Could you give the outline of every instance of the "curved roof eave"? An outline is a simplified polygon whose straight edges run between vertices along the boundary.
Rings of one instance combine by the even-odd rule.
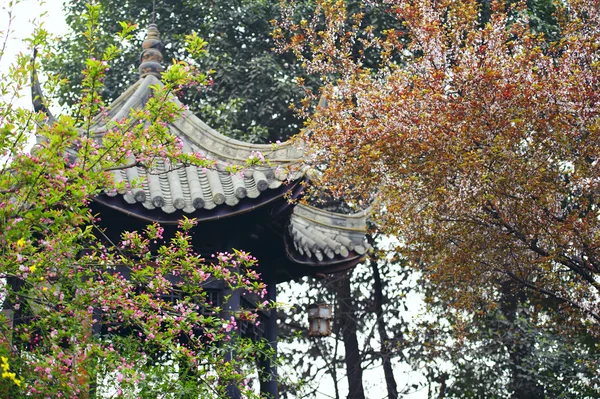
[[[181,210],[189,215],[200,209],[211,210],[220,206],[236,207],[241,202],[259,197],[286,184],[300,180],[304,176],[305,168],[302,163],[303,152],[290,141],[276,145],[247,143],[227,137],[206,125],[203,121],[188,110],[173,96],[170,100],[182,107],[182,115],[168,126],[171,132],[183,141],[183,152],[200,154],[206,159],[214,161],[214,167],[207,168],[181,164],[172,165],[165,160],[158,160],[151,171],[139,166],[128,167],[112,172],[115,182],[120,183],[118,191],[106,192],[109,197],[122,195],[126,203],[133,204],[140,203],[151,212],[158,207],[168,214]],[[149,74],[138,80],[108,107],[106,112],[94,119],[93,132],[100,137],[110,128],[110,124],[124,119],[131,114],[132,110],[141,108],[152,94],[152,85],[163,85],[156,76]],[[257,165],[247,166],[247,161],[253,157],[267,160]],[[228,166],[237,165],[243,172],[235,173],[228,171]],[[135,159],[129,159],[127,164],[134,165]]]

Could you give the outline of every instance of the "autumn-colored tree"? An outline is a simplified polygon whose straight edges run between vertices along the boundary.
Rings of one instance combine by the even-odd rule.
[[[194,252],[191,239],[196,221],[185,219],[170,232],[153,223],[141,231],[124,232],[118,241],[109,239],[88,206],[97,194],[125,187],[114,182],[112,171],[138,165],[152,171],[158,159],[212,167],[212,163],[198,154],[183,154],[182,144],[168,130],[167,124],[183,112],[183,106],[173,97],[181,87],[206,83],[206,76],[183,62],[176,63],[163,73],[161,83],[156,85],[144,108],[138,109],[118,120],[110,120],[100,94],[110,62],[119,53],[118,46],[109,46],[100,55],[94,52],[100,7],[88,6],[84,16],[87,59],[81,85],[82,89],[73,114],[56,118],[18,105],[17,100],[39,68],[39,58],[48,57],[48,33],[39,25],[28,44],[33,55],[21,53],[0,80],[0,301],[3,309],[0,320],[0,398],[172,397],[205,398],[227,397],[227,391],[238,390],[249,397],[257,397],[248,384],[257,355],[271,353],[261,343],[247,340],[237,334],[236,317],[251,323],[258,317],[254,309],[231,312],[223,320],[224,305],[213,303],[204,286],[213,279],[221,280],[231,293],[243,291],[265,296],[265,287],[254,270],[255,258],[242,252],[216,254],[210,262]],[[190,34],[187,48],[202,52],[203,40]],[[135,27],[124,23],[118,39],[127,42]],[[102,136],[91,128],[99,122],[109,125]],[[28,142],[34,131],[39,141],[30,152]],[[48,111],[37,92],[34,101],[36,107]],[[3,34],[4,43],[11,32],[9,27]],[[56,80],[49,79],[47,87],[55,87]],[[2,47],[0,60],[6,63]]]
[[[289,21],[274,33],[284,48],[293,50],[310,72],[320,74],[326,83],[320,104],[310,116],[304,137],[319,163],[328,165],[321,181],[333,191],[359,202],[377,199],[379,227],[386,232],[403,238],[402,252],[438,286],[438,294],[453,306],[474,311],[497,307],[503,286],[534,291],[546,299],[530,304],[534,311],[545,307],[551,317],[534,318],[537,324],[560,322],[561,328],[582,327],[600,334],[600,304],[598,300],[600,263],[598,203],[600,178],[599,149],[599,66],[600,10],[596,1],[578,0],[557,3],[554,15],[560,30],[553,39],[531,28],[527,3],[417,0],[377,4],[396,17],[398,26],[379,36],[360,24],[360,15],[348,16],[342,1],[319,1],[317,18],[296,23]],[[366,48],[380,50],[382,67],[375,71],[363,67],[360,55]],[[356,21],[352,30],[345,29],[347,19]],[[326,21],[322,29],[314,21]]]

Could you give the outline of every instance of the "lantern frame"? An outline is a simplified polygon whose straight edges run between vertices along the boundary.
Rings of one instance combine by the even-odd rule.
[[[332,311],[331,306],[327,304],[322,303],[320,304],[311,304],[308,308],[309,336],[314,337],[325,337],[331,335],[331,327]]]

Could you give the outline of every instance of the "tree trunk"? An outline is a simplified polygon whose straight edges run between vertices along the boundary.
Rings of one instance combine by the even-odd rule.
[[[375,311],[377,319],[377,327],[380,340],[382,362],[387,391],[389,399],[397,399],[398,397],[397,385],[394,376],[391,361],[391,354],[389,340],[386,329],[386,324],[383,315],[383,285],[377,259],[372,255],[370,262],[373,270]]]
[[[347,272],[340,276],[339,281],[335,285],[338,298],[337,320],[340,324],[340,328],[345,349],[345,359],[349,388],[348,399],[365,399],[362,377],[363,372],[361,364],[362,357],[360,353],[357,335],[357,324],[354,312],[350,283],[350,274]]]
[[[518,319],[520,304],[525,300],[523,291],[515,292],[514,282],[508,281],[502,285],[502,295],[500,301],[500,308],[503,314],[509,322],[509,334],[503,333],[505,344],[509,351],[511,374],[511,382],[510,386],[513,390],[512,399],[545,399],[544,388],[535,382],[535,374],[528,372],[529,368],[526,364],[526,359],[530,354],[534,343],[518,325]]]

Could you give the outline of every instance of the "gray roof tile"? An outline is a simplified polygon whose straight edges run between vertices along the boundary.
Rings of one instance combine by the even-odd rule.
[[[209,169],[186,165],[168,165],[162,160],[158,160],[153,170],[149,171],[136,167],[114,171],[115,182],[124,184],[125,189],[105,194],[112,196],[121,195],[128,204],[140,203],[147,209],[161,208],[165,213],[172,213],[178,210],[188,213],[192,213],[199,209],[211,210],[217,206],[234,206],[245,198],[257,198],[265,191],[278,188],[287,180],[298,180],[305,174],[302,164],[302,151],[288,142],[277,146],[250,144],[226,137],[212,129],[189,111],[184,111],[181,117],[170,126],[171,131],[184,141],[184,152],[198,152],[215,161],[215,167]],[[147,75],[132,86],[110,106],[106,116],[95,118],[94,132],[99,135],[106,131],[108,122],[122,119],[128,116],[131,110],[141,107],[150,96],[150,85],[161,83],[154,75]],[[230,165],[244,166],[247,160],[258,152],[268,157],[270,164],[248,167],[240,174],[236,174],[224,171]]]

